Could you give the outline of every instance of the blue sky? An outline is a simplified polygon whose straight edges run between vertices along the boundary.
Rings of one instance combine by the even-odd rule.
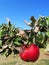
[[[29,19],[31,16],[35,16],[36,20],[39,16],[43,15],[41,16],[49,16],[49,0],[0,0],[0,24],[5,23],[6,23],[6,17],[9,17],[11,21],[11,23],[15,25],[15,26],[20,28],[23,29],[29,29],[30,27],[25,24],[24,21],[24,20],[31,21]]]

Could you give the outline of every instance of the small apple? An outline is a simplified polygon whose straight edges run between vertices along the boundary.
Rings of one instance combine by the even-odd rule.
[[[38,59],[40,53],[39,52],[39,47],[35,44],[26,45],[28,44],[24,45],[21,46],[19,54],[20,54],[20,58],[25,61],[29,61],[34,62]]]

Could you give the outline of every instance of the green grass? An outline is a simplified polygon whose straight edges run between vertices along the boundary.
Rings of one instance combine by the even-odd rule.
[[[14,56],[13,58],[13,54],[10,55],[10,56],[6,58],[4,55],[0,55],[0,65],[49,65],[49,55],[48,57],[42,54],[44,54],[44,49],[41,49],[40,51],[40,55],[39,59],[35,62],[26,62],[22,60],[21,59],[18,53],[15,58]]]
[[[49,60],[48,59],[44,60],[46,59],[44,59],[40,60],[37,64],[38,65],[49,65]]]
[[[0,65],[15,65],[17,63],[15,62],[12,62],[8,63],[0,63]]]
[[[29,62],[24,62],[26,63],[22,62],[19,62],[19,63],[15,61],[14,62],[4,63],[0,63],[0,65],[49,65],[49,60],[43,60],[45,59],[42,60],[37,63]]]

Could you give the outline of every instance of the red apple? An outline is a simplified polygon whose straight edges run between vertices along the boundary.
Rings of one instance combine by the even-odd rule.
[[[31,44],[29,45],[25,45],[21,46],[20,51],[19,55],[20,53],[20,58],[25,61],[29,61],[34,62],[38,59],[39,55],[39,47],[35,44]]]

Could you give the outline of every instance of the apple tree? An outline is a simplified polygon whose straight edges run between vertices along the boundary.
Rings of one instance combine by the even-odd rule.
[[[43,16],[41,16],[36,20],[33,15],[32,17],[30,17],[31,22],[24,21],[27,25],[31,27],[30,32],[26,31],[25,30],[27,37],[28,35],[28,40],[27,38],[28,42],[26,43],[31,44],[29,43],[34,43],[38,45],[40,47],[47,47],[45,46],[49,43],[48,39],[49,41],[49,17]]]

